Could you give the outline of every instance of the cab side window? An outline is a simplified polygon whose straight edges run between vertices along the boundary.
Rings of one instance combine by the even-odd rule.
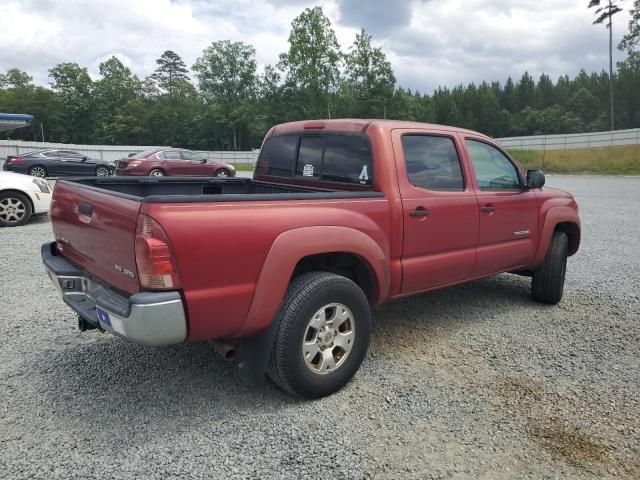
[[[453,190],[460,191],[464,190],[464,179],[459,158],[453,140],[448,137],[416,134],[418,135],[403,135],[402,143],[409,182],[416,187],[432,190]]]
[[[488,144],[478,141],[467,139],[465,141],[476,175],[480,190],[517,190],[521,189],[521,181],[516,168],[510,160],[498,149]]]

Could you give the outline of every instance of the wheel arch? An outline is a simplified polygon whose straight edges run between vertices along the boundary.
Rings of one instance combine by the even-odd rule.
[[[570,207],[563,206],[549,209],[545,217],[541,230],[540,239],[536,255],[532,264],[535,268],[543,261],[552,239],[555,230],[565,232],[569,237],[569,255],[573,255],[578,251],[580,243],[581,237],[580,219],[576,210]]]
[[[361,231],[347,227],[327,226],[314,226],[291,230],[283,233],[275,239],[269,251],[257,280],[253,297],[246,320],[238,332],[238,336],[252,335],[264,330],[270,324],[278,309],[291,280],[301,274],[315,269],[340,274],[355,281],[364,290],[371,305],[379,303],[387,297],[389,286],[389,274],[388,255],[372,238]]]

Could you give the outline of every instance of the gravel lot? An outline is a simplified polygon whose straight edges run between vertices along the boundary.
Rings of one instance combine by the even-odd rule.
[[[0,230],[0,274],[2,279],[0,321],[0,479],[111,478],[461,478],[486,479],[515,478],[640,478],[640,256],[636,247],[640,233],[640,178],[553,176],[547,183],[571,190],[579,200],[583,225],[583,247],[570,261],[564,301],[554,308],[531,302],[528,278],[504,275],[378,307],[371,347],[359,374],[349,386],[332,397],[312,402],[297,401],[267,382],[260,389],[243,386],[232,365],[219,360],[209,346],[200,344],[161,348],[140,347],[111,336],[75,330],[75,317],[58,297],[39,263],[39,245],[52,237],[48,219],[39,219],[24,227]]]

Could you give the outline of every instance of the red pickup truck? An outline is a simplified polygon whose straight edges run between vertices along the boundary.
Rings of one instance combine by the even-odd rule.
[[[243,376],[254,381],[267,374],[281,387],[299,396],[313,398],[331,394],[349,382],[365,357],[371,326],[372,305],[504,272],[532,276],[532,297],[538,301],[555,304],[562,298],[567,256],[575,254],[580,244],[580,224],[576,202],[569,193],[544,187],[544,175],[538,171],[524,172],[493,140],[479,133],[451,127],[397,121],[329,120],[293,122],[273,127],[265,137],[253,178],[82,178],[57,182],[50,211],[56,241],[43,245],[42,258],[50,276],[66,303],[78,313],[80,329],[99,328],[141,344],[158,345],[215,340],[219,350],[235,353]]]

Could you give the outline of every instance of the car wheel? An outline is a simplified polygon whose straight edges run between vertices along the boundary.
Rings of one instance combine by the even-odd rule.
[[[28,222],[32,215],[32,206],[27,196],[19,192],[12,192],[4,192],[0,193],[0,226],[7,227],[13,227],[23,225]]]
[[[554,232],[554,233],[543,262],[539,267],[534,270],[532,278],[532,298],[539,302],[551,304],[556,304],[562,299],[565,279],[568,249],[568,237],[566,233],[559,231]]]
[[[149,174],[149,176],[161,177],[166,175],[164,171],[159,169],[152,169]]]
[[[111,172],[111,171],[108,167],[100,166],[98,167],[97,167],[95,172],[96,174],[96,176],[102,177],[106,176],[110,176]]]
[[[216,177],[229,177],[230,175],[230,171],[224,168],[220,168],[222,169],[217,170],[215,174]]]
[[[42,166],[36,165],[38,166],[32,166],[29,170],[29,175],[40,178],[46,178],[47,176],[47,170]]]
[[[334,393],[348,383],[361,365],[367,350],[371,325],[370,308],[364,292],[351,280],[342,276],[325,272],[311,272],[297,277],[290,285],[274,321],[279,323],[267,370],[269,377],[282,388],[303,398],[319,398]]]

